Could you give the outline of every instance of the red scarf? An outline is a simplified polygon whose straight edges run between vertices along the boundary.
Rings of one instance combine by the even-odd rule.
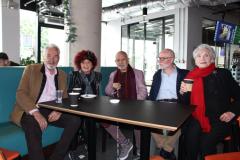
[[[121,83],[122,80],[122,87],[124,87],[124,92],[121,92],[121,88],[119,94],[119,98],[124,99],[128,99],[135,100],[137,99],[136,84],[135,74],[132,67],[129,64],[127,70],[125,78],[126,79],[122,79],[122,75],[120,70],[118,68],[114,78],[114,81],[112,82],[117,83]]]
[[[197,67],[190,71],[186,77],[188,79],[193,79],[194,81],[192,88],[191,99],[191,104],[196,106],[196,108],[192,115],[193,115],[193,117],[197,119],[199,122],[203,132],[210,132],[211,128],[208,117],[205,116],[205,110],[206,106],[205,103],[204,90],[203,81],[203,77],[205,77],[212,73],[215,69],[216,68],[214,63],[211,64],[211,65],[206,68],[199,68]]]

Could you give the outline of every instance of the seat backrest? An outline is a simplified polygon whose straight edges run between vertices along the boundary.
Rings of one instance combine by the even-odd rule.
[[[0,70],[1,79],[0,80],[0,123],[3,122],[8,122],[9,120],[9,116],[12,111],[16,98],[16,91],[24,69],[24,67],[1,67]]]
[[[228,153],[224,153],[212,155],[205,156],[205,160],[239,160],[240,158],[240,152],[232,152]]]
[[[100,95],[105,95],[105,88],[109,80],[109,77],[112,72],[116,70],[116,67],[102,67],[101,66],[100,71],[102,75],[102,79],[100,87]]]
[[[18,87],[20,81],[25,67],[23,66],[19,67],[1,67],[0,70],[0,76],[1,74],[0,83],[0,123],[5,122],[9,122],[9,118],[10,114],[11,113],[16,100],[16,91]],[[72,69],[72,67],[59,67],[67,73],[69,73]]]

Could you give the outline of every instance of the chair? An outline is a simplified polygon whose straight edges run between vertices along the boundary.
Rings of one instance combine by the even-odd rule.
[[[20,155],[19,152],[15,151],[11,151],[3,148],[0,148],[0,160],[11,160],[20,159]]]
[[[225,137],[224,142],[223,140],[224,147],[223,151],[224,153],[229,152],[234,152],[239,151],[240,147],[240,137],[239,139],[240,131],[240,118],[238,117],[234,119],[231,123],[232,123],[231,134],[229,136]]]
[[[231,153],[226,153],[211,155],[205,156],[205,160],[239,160],[240,158],[240,152],[229,152]]]
[[[155,156],[151,156],[149,160],[163,160],[165,159],[160,156],[153,155]]]

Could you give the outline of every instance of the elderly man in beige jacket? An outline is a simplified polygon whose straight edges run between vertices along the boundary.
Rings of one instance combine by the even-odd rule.
[[[12,113],[11,118],[15,123],[23,128],[25,135],[29,153],[29,160],[45,160],[42,150],[41,140],[43,132],[47,128],[48,124],[63,128],[64,128],[61,138],[57,144],[55,150],[51,156],[51,160],[63,160],[65,155],[74,136],[78,130],[80,123],[80,118],[76,116],[55,111],[50,109],[38,108],[37,104],[41,102],[50,101],[56,99],[56,90],[64,90],[64,97],[68,96],[67,95],[67,78],[64,72],[60,70],[56,67],[59,61],[60,55],[59,48],[55,45],[51,44],[46,48],[44,58],[44,64],[36,64],[30,65],[26,67],[19,85],[16,95],[16,104]]]

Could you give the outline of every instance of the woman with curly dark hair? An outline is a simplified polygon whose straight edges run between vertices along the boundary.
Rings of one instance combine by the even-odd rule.
[[[93,94],[98,95],[99,93],[99,86],[101,79],[102,78],[101,73],[94,71],[95,68],[97,64],[97,59],[95,55],[92,51],[87,50],[83,50],[75,54],[74,63],[76,70],[71,72],[69,76],[69,83],[68,92],[72,92],[74,87],[75,88],[81,88],[81,94]],[[77,150],[69,152],[69,155],[68,155],[71,160],[75,159],[79,159],[78,156],[85,157],[87,156],[87,150],[86,145],[81,145],[80,149],[78,148]],[[83,134],[83,139],[86,135],[85,124],[83,120],[82,123],[79,133]],[[78,144],[76,144],[77,143],[73,141],[73,146]]]
[[[99,93],[99,86],[101,79],[101,73],[94,71],[95,68],[97,64],[97,59],[95,55],[92,51],[88,50],[83,50],[79,52],[75,55],[74,62],[77,71],[73,71],[69,76],[69,86],[68,91],[71,92],[73,88],[81,88],[81,94],[93,94],[98,95]]]

